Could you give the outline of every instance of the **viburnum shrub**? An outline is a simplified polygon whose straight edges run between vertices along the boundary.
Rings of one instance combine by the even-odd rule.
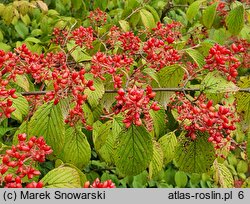
[[[110,4],[109,13],[97,8],[89,12],[88,18],[65,22],[63,17],[51,30],[51,35],[46,37],[50,42],[36,53],[28,43],[31,39],[10,51],[0,50],[0,121],[5,128],[14,123],[16,128],[3,129],[4,135],[15,130],[14,139],[18,140],[18,144],[11,147],[1,157],[0,170],[2,187],[30,187],[37,188],[49,185],[56,187],[112,188],[116,185],[110,180],[102,182],[97,178],[91,185],[82,173],[86,173],[88,178],[93,178],[90,171],[93,166],[99,166],[93,177],[108,178],[97,175],[102,166],[106,174],[113,172],[121,177],[140,175],[153,180],[168,165],[178,170],[190,173],[213,173],[215,186],[226,185],[220,172],[240,169],[236,177],[234,171],[231,176],[234,180],[245,179],[247,171],[247,135],[249,131],[249,60],[250,40],[247,36],[248,22],[246,16],[247,3],[214,1],[194,1],[192,5],[180,6],[180,12],[174,8],[180,5],[171,1],[160,13],[164,16],[160,18],[153,4],[136,2],[141,5],[121,13],[117,7],[118,16],[110,11],[119,4]],[[39,172],[36,167],[48,164],[50,172]],[[238,155],[236,159],[227,159],[228,154],[238,154],[238,150],[244,153]],[[98,159],[113,167],[108,168],[100,162],[89,162]],[[193,14],[192,9],[198,6],[202,9]],[[45,139],[33,137],[31,135],[43,135]],[[234,183],[231,179],[226,187],[232,187]],[[60,178],[65,178],[71,181],[66,184]],[[53,148],[53,155],[46,160],[45,156],[52,153]],[[45,174],[41,181],[36,177]],[[126,7],[127,3],[123,2],[120,6]],[[49,165],[55,165],[52,170]]]
[[[46,144],[43,137],[37,138],[33,136],[28,141],[25,133],[18,135],[18,144],[11,147],[11,149],[8,149],[4,155],[0,155],[1,160],[0,169],[0,185],[9,188],[23,188],[23,179],[32,180],[34,176],[40,175],[40,171],[35,168],[37,162],[44,162],[46,156],[52,153],[51,147]],[[43,186],[42,182],[37,182],[33,181],[30,183],[26,184],[26,188],[42,188]]]

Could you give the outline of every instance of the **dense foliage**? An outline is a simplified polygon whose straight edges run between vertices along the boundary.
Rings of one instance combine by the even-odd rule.
[[[250,5],[249,1],[211,1],[175,0],[171,1],[151,0],[125,0],[78,1],[58,0],[30,1],[23,0],[0,2],[0,146],[0,187],[95,187],[109,188],[121,187],[249,187],[250,127],[250,61]]]

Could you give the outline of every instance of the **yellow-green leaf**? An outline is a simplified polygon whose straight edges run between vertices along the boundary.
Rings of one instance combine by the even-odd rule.
[[[90,160],[91,154],[91,149],[86,137],[82,132],[80,128],[78,127],[69,127],[65,132],[65,142],[64,146],[60,155],[60,159],[66,163],[69,163],[74,165],[80,169],[87,165]]]
[[[203,23],[207,28],[211,28],[213,24],[216,14],[216,10],[218,3],[217,1],[216,3],[214,3],[206,8],[203,13],[202,17],[202,21]]]
[[[41,180],[42,181],[45,188],[81,188],[81,182],[80,177],[77,170],[73,168],[69,167],[63,167],[63,166],[54,169],[47,173]]]
[[[115,149],[114,154],[114,158],[116,166],[119,170],[119,171],[125,175],[136,175],[140,173],[145,170],[148,166],[150,162],[153,155],[153,143],[150,135],[146,129],[142,126],[136,126],[132,125],[132,126],[124,131],[121,132],[116,140],[116,142],[114,146]]]
[[[244,9],[243,5],[240,5],[231,10],[226,18],[226,24],[229,31],[234,35],[238,35],[244,26]]]
[[[161,146],[162,151],[163,149],[164,159],[164,164],[166,165],[174,159],[176,149],[178,142],[177,144],[177,139],[174,132],[169,132],[169,133],[160,138],[159,141],[158,141]]]
[[[234,180],[232,175],[230,171],[224,164],[220,163],[216,160],[215,160],[213,165],[214,175],[213,173],[214,179],[214,180],[218,185],[219,183],[222,188],[232,188],[234,183]]]

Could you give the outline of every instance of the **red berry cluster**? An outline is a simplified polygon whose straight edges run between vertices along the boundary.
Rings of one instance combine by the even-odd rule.
[[[98,26],[104,25],[107,20],[107,14],[98,8],[93,11],[90,11],[88,18],[89,18],[91,23]]]
[[[71,101],[75,106],[72,107],[66,120],[70,125],[74,125],[80,119],[84,124],[85,122],[84,114],[82,108],[82,104],[86,101],[87,97],[83,92],[87,88],[94,91],[93,80],[85,80],[85,69],[83,68],[77,71],[68,66],[66,56],[64,52],[53,53],[49,53],[45,56],[43,55],[33,54],[24,44],[22,46],[16,49],[14,53],[6,53],[1,50],[1,55],[3,59],[1,64],[1,76],[2,74],[0,93],[0,116],[4,115],[9,118],[11,113],[15,110],[12,106],[12,102],[10,98],[16,98],[15,89],[6,90],[6,87],[9,83],[10,80],[15,80],[17,75],[26,74],[30,74],[35,81],[35,83],[39,83],[49,81],[53,84],[54,88],[53,90],[48,92],[44,97],[45,101],[54,101],[55,106],[62,99],[71,97]]]
[[[108,38],[106,41],[107,46],[112,47],[110,48],[114,48],[115,44],[120,41],[118,40],[121,34],[121,30],[120,28],[116,26],[112,26],[110,29],[109,33]]]
[[[140,38],[134,35],[134,33],[130,32],[125,32],[120,35],[118,39],[122,42],[122,48],[124,51],[128,51],[129,54],[133,54],[137,53],[140,47],[140,42],[141,42]]]
[[[93,36],[93,31],[92,27],[85,28],[81,26],[80,27],[72,31],[72,37],[75,41],[76,44],[81,47],[85,46],[86,48],[91,49],[93,48],[93,46],[92,44],[95,39],[94,34]]]
[[[231,81],[236,82],[236,77],[238,76],[238,72],[237,69],[240,65],[241,64],[239,60],[234,56],[232,51],[223,46],[216,44],[209,50],[209,55],[205,58],[206,63],[204,67],[204,68],[210,70],[208,71],[219,70],[223,75],[225,74],[227,78],[228,81]]]
[[[133,86],[133,88],[128,88],[127,94],[122,88],[118,90],[118,96],[115,97],[117,101],[117,104],[114,109],[115,110],[115,114],[122,112],[125,114],[125,118],[123,121],[126,127],[130,127],[132,123],[138,126],[142,125],[142,121],[141,118],[142,118],[147,121],[150,121],[151,119],[149,112],[150,109],[156,111],[160,109],[158,105],[157,107],[157,102],[153,102],[150,106],[149,104],[151,99],[155,98],[155,92],[153,92],[151,87],[149,86],[147,87],[146,92],[142,89],[137,87],[138,86]],[[152,129],[152,127],[148,127],[148,129]]]
[[[91,73],[93,73],[95,77],[99,77],[100,79],[105,80],[104,76],[102,75],[107,74],[109,74],[113,76],[114,86],[116,88],[120,88],[122,83],[122,80],[123,72],[120,71],[125,69],[125,70],[129,71],[131,66],[133,62],[133,59],[126,56],[127,55],[122,55],[116,54],[112,56],[109,56],[101,52],[97,52],[92,58],[91,71]]]
[[[2,163],[0,166],[0,174],[4,176],[0,177],[0,184],[6,187],[11,188],[22,188],[22,179],[27,176],[29,180],[36,176],[40,175],[40,171],[36,170],[33,166],[38,162],[44,162],[46,155],[52,154],[52,150],[50,146],[48,146],[42,137],[37,138],[33,136],[27,142],[26,134],[24,133],[18,135],[18,139],[19,143],[15,146],[13,145],[10,149],[6,150],[6,154],[0,156]],[[41,183],[36,183],[28,184],[29,188],[32,185],[38,187],[42,187]],[[8,172],[10,169],[10,173]]]
[[[213,105],[212,99],[207,102],[205,95],[200,96],[197,101],[193,102],[193,103],[188,100],[183,94],[177,94],[176,98],[173,100],[174,104],[170,106],[176,109],[178,113],[178,120],[183,121],[183,125],[184,129],[188,132],[187,136],[194,140],[196,139],[196,135],[198,131],[203,132],[207,132],[210,136],[208,139],[209,142],[213,142],[215,144],[215,148],[220,148],[225,145],[223,138],[230,140],[230,132],[236,129],[235,123],[238,122],[238,118],[236,118],[235,113],[230,107],[225,107],[221,105],[216,109]]]
[[[239,54],[241,58],[242,63],[242,67],[245,68],[250,68],[250,42],[240,39],[242,40],[236,40],[231,46],[231,48],[235,54]]]
[[[109,180],[102,182],[101,182],[99,178],[96,178],[92,184],[91,183],[91,186],[89,181],[85,182],[85,183],[83,187],[84,188],[116,188],[115,184],[111,181],[113,180]]]
[[[55,37],[52,39],[52,42],[59,45],[64,46],[67,40],[68,34],[69,34],[67,30],[65,29],[54,28],[53,31],[52,35]]]
[[[179,61],[181,57],[180,56],[178,52],[171,46],[165,44],[164,41],[156,38],[150,38],[149,40],[145,42],[143,49],[143,50],[146,54],[147,64],[148,62],[149,66],[158,70],[162,69],[163,67],[168,66],[174,64]]]
[[[152,36],[150,37],[156,37],[161,39],[169,44],[171,44],[177,39],[181,37],[180,29],[181,25],[180,22],[173,22],[169,24],[163,24],[159,22],[158,22],[156,27],[152,29],[153,33],[149,34]]]

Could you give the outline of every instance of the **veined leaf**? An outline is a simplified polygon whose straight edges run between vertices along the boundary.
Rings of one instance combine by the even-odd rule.
[[[163,109],[161,109],[157,111],[150,110],[150,113],[149,111],[151,118],[152,116],[153,122],[153,129],[155,137],[158,138],[166,133],[166,119],[165,110]]]
[[[240,5],[231,10],[226,18],[226,24],[229,31],[234,35],[238,35],[244,26],[244,9],[243,5]]]
[[[204,57],[200,52],[194,49],[190,48],[191,49],[187,49],[186,51],[189,56],[195,61],[200,68],[203,67],[204,63],[205,65]]]
[[[218,71],[212,71],[214,72],[209,72],[206,76],[201,83],[202,88],[203,88],[205,93],[214,93],[216,94],[221,93],[234,92],[239,90],[239,88],[232,82],[227,81]]]
[[[113,123],[112,121],[109,121],[103,124],[99,121],[97,121],[93,126],[93,138],[95,149],[102,159],[108,163],[113,163],[113,150],[115,139],[115,135],[113,135],[112,127]]]
[[[127,129],[119,134],[118,138],[116,140],[116,144],[113,146],[115,147],[114,156],[115,163],[120,172],[126,175],[136,175],[140,173],[147,168],[150,162],[153,155],[153,143],[150,135],[147,131],[143,126],[136,126],[132,125],[129,129]]]
[[[101,80],[96,78],[92,80],[94,81],[94,84],[95,85],[93,85],[95,89],[96,90],[92,91],[88,89],[87,88],[84,92],[88,97],[87,99],[92,108],[98,106],[100,103],[100,101],[104,94],[105,90],[104,91],[104,86]],[[85,74],[85,77],[87,80],[92,79],[92,76],[89,74]]]
[[[207,28],[211,28],[213,24],[215,18],[217,6],[218,6],[218,2],[217,2],[215,3],[214,3],[206,8],[203,13],[202,18],[203,23]]]
[[[150,29],[150,30],[156,26],[156,24],[153,16],[150,12],[145,9],[141,9],[140,12],[141,19],[143,24],[145,27],[146,28]]]
[[[128,22],[124,20],[120,20],[119,23],[123,31],[126,32],[130,30],[130,27]]]
[[[43,183],[45,188],[78,188],[83,187],[80,185],[81,183],[80,177],[76,169],[69,167],[59,167],[57,168],[56,168],[47,173],[41,180]]]
[[[180,142],[176,150],[175,158],[175,162],[180,171],[184,171],[190,173],[204,173],[208,171],[213,164],[215,157],[215,152],[212,143],[208,142],[208,135],[204,133],[199,132],[195,135],[198,137],[194,140],[192,140],[188,137],[183,136],[180,138]]]
[[[16,119],[21,122],[23,121],[23,117],[24,117],[28,114],[29,110],[29,105],[27,99],[25,97],[18,93],[15,94],[19,97],[15,99],[13,99],[12,98],[13,104],[12,106],[16,109],[13,113],[12,111],[11,117],[15,119]]]
[[[237,112],[243,116],[244,120],[244,121],[249,128],[250,120],[250,94],[246,92],[237,92],[236,96],[237,104],[236,109],[237,107]],[[241,88],[246,88],[250,87],[250,78],[249,76],[247,77],[241,77],[239,83],[238,81],[238,86]]]
[[[201,3],[205,1],[203,0],[197,0],[199,1],[194,1],[188,8],[186,14],[187,18],[189,22],[192,22],[193,18],[198,14]]]
[[[64,144],[65,139],[65,135],[64,122],[62,113],[61,109],[59,105],[54,105],[54,104],[50,102],[51,103],[46,103],[39,107],[37,111],[35,112],[30,121],[29,126],[30,134],[33,135],[38,136],[42,136],[46,139],[47,144],[51,146],[53,150],[53,153],[57,155],[60,154]]]
[[[162,151],[163,149],[164,160],[164,164],[166,165],[174,159],[176,149],[178,142],[177,144],[177,139],[174,132],[169,132],[169,133],[161,137],[158,142],[161,146]]]
[[[169,87],[167,88],[174,87],[178,87],[178,85],[181,81],[183,79],[184,71],[179,65],[173,65],[164,68],[160,70],[157,74],[158,80],[159,78],[160,87]],[[164,107],[168,104],[170,97],[175,93],[173,92],[157,92],[155,99],[161,103]],[[154,82],[152,83],[153,87],[159,87],[156,82]]]
[[[65,163],[69,163],[74,165],[80,169],[81,169],[86,165],[87,165],[90,160],[91,154],[91,149],[86,137],[82,132],[80,128],[78,127],[69,127],[65,132],[65,142],[64,146],[60,155],[60,157]]]
[[[71,41],[67,43],[67,49],[70,50],[68,51],[73,50],[71,53],[71,55],[77,63],[78,62],[88,61],[92,59],[91,56],[90,56],[85,53],[84,52],[84,48],[80,48],[78,45],[75,49],[74,46],[75,48],[75,43],[74,43]]]
[[[214,179],[217,184],[221,184],[219,185],[223,188],[232,188],[234,183],[234,180],[232,175],[230,171],[224,164],[220,163],[216,160],[215,159],[213,166],[214,174]]]
[[[153,155],[152,160],[149,165],[149,178],[153,178],[156,175],[162,170],[163,166],[163,152],[161,148],[160,144],[155,141],[153,143]]]

